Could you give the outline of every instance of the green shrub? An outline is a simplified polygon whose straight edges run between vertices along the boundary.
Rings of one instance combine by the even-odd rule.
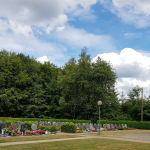
[[[27,130],[32,130],[31,127],[32,124],[36,124],[37,126],[37,123],[35,122],[23,122],[21,125],[27,124],[28,125]]]
[[[74,133],[76,133],[76,125],[72,123],[69,123],[61,125],[61,132]]]
[[[118,130],[123,130],[125,128],[121,127],[117,127]]]
[[[10,127],[11,123],[18,123],[14,121],[6,120],[5,122],[7,126],[7,128]]]
[[[40,129],[46,131],[46,130],[50,132],[56,132],[57,130],[56,126],[41,126]]]

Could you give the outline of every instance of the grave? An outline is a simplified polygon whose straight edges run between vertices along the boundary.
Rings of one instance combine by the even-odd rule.
[[[17,124],[15,123],[11,123],[11,125],[15,125],[14,126],[13,130],[17,130]]]
[[[26,129],[27,131],[28,125],[26,122],[24,125],[21,125],[21,129],[20,130],[21,132],[25,132]]]
[[[32,131],[36,131],[37,127],[37,125],[36,124],[32,124],[31,127]]]
[[[4,123],[0,123],[0,133],[2,133],[2,129],[7,128],[7,125]]]
[[[110,129],[110,124],[107,124],[107,129]]]

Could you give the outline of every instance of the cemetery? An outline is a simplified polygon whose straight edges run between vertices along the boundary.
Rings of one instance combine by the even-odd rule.
[[[36,122],[30,121],[24,121],[26,122],[19,121],[16,123],[5,121],[0,120],[0,137],[13,136],[23,136],[42,135],[48,135],[55,134],[58,132],[78,133],[98,132],[99,130],[99,124],[85,123],[78,123],[66,122],[62,122],[38,121],[34,121]],[[128,129],[127,124],[100,124],[100,131],[103,132],[107,131],[126,130],[132,130],[136,128],[129,128]]]

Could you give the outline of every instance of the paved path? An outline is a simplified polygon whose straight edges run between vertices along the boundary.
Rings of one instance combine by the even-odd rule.
[[[127,141],[134,142],[149,143],[150,145],[150,133],[146,133],[134,134],[130,135],[114,136],[110,137],[102,136],[94,135],[90,135],[83,133],[74,134],[64,133],[59,133],[57,134],[64,135],[78,135],[83,137],[69,138],[58,139],[44,140],[28,141],[17,142],[1,143],[0,142],[0,146],[15,145],[24,144],[39,143],[47,142],[62,141],[71,140],[86,139],[98,138],[103,139],[111,139],[116,140]]]

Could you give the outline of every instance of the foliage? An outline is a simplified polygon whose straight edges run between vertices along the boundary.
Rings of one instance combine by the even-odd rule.
[[[61,125],[61,132],[72,133],[76,133],[76,125],[72,123],[69,123]]]
[[[98,119],[98,109],[97,102],[99,99],[103,102],[102,109],[101,113],[102,113],[103,118],[114,119],[118,116],[119,105],[117,97],[117,93],[115,91],[114,87],[116,80],[117,77],[111,65],[107,62],[98,57],[96,61],[94,62],[91,61],[90,57],[91,56],[86,54],[86,48],[81,51],[80,58],[77,62],[74,58],[70,59],[68,63],[67,62],[64,68],[64,72],[59,72],[58,77],[58,85],[63,88],[62,89],[62,96],[59,101],[62,107],[59,109],[66,115],[68,115],[68,117],[72,117],[74,119]]]
[[[41,126],[40,129],[46,131],[46,130],[50,132],[56,132],[57,130],[56,126]]]

